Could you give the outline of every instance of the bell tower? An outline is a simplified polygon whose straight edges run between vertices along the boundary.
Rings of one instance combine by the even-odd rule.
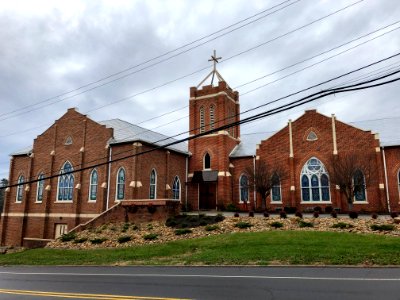
[[[230,166],[229,155],[234,148],[240,141],[240,126],[236,124],[240,119],[239,95],[237,91],[232,90],[217,70],[216,65],[221,58],[216,56],[215,50],[209,61],[213,61],[213,69],[198,86],[190,88],[189,111],[189,125],[190,135],[195,135],[199,134],[203,135],[189,141],[189,149],[191,156],[189,160],[188,173],[188,201],[193,209],[215,209],[232,202],[232,179],[229,167]],[[203,84],[211,78],[211,84],[207,85]],[[214,78],[218,80],[217,85],[214,85]],[[223,126],[230,126],[222,129]]]

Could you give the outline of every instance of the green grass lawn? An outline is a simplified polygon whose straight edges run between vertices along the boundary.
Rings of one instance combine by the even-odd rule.
[[[363,235],[347,233],[300,231],[269,231],[267,232],[224,234],[198,239],[181,240],[164,244],[159,244],[116,249],[73,250],[37,249],[16,253],[0,255],[0,265],[138,265],[257,265],[280,264],[304,264],[357,265],[361,264],[374,265],[400,265],[400,238],[380,235]]]

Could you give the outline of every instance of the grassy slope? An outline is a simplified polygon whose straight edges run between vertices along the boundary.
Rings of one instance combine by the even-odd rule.
[[[359,264],[400,265],[400,238],[377,235],[364,235],[330,232],[284,231],[272,231],[268,232],[227,234],[198,239],[181,240],[164,244],[149,245],[130,248],[85,250],[69,250],[37,249],[0,256],[0,265],[78,265],[149,264],[155,265],[162,264],[168,265],[175,264],[211,264],[222,265],[226,264],[245,265],[250,264],[265,265],[273,263],[296,264],[331,264],[335,265],[346,264],[354,265]]]

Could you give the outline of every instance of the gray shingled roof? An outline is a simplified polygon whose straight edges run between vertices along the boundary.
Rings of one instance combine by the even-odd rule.
[[[115,144],[127,142],[139,141],[159,146],[163,146],[177,140],[164,135],[119,119],[113,119],[97,122],[100,124],[104,125],[108,128],[114,128],[114,138],[110,142],[110,144]],[[188,148],[187,143],[184,142],[167,147],[167,149],[187,154],[188,152]]]
[[[379,133],[380,145],[384,147],[392,146],[396,146],[400,145],[400,118],[391,118],[372,120],[365,121],[361,121],[348,123],[358,128],[365,130],[370,130],[374,133]]]
[[[252,156],[256,155],[256,145],[261,143],[262,140],[265,140],[272,136],[272,135],[276,133],[276,131],[272,132],[263,132],[247,134],[242,134],[241,136],[241,140],[240,144],[235,147],[232,151],[230,155],[230,157],[234,158],[235,157],[241,157]]]
[[[31,145],[30,147],[26,147],[17,151],[14,152],[10,154],[10,156],[25,155],[27,155],[31,153],[33,149],[33,148]]]

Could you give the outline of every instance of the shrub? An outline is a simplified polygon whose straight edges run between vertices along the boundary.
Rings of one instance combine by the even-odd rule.
[[[235,204],[231,203],[230,203],[226,206],[225,210],[226,208],[226,211],[234,212],[238,211],[238,209]]]
[[[113,226],[111,227],[110,228],[111,231],[115,231],[118,229],[114,226]],[[101,231],[100,230],[100,232],[101,232]]]
[[[372,219],[377,219],[378,217],[379,216],[375,213],[374,212],[371,216]]]
[[[358,213],[354,211],[350,211],[352,212],[349,212],[349,217],[352,219],[357,219],[358,217]]]
[[[149,213],[153,214],[154,213],[155,213],[157,208],[155,208],[157,207],[151,204],[150,203],[147,207]]]
[[[336,211],[332,211],[331,214],[332,219],[333,218],[337,218],[337,212]]]
[[[263,214],[265,218],[268,218],[269,216],[269,214],[266,210]]]
[[[76,238],[76,234],[75,232],[72,232],[68,233],[61,235],[60,239],[62,242],[66,242],[74,240]]]
[[[254,217],[254,211],[249,211],[249,217]]]
[[[188,228],[179,228],[181,229],[176,229],[175,231],[175,235],[182,235],[192,233],[192,230]]]
[[[148,230],[152,230],[153,228],[153,226],[150,222],[148,225],[147,223],[147,228]]]
[[[122,230],[126,230],[125,231],[129,229],[130,225],[130,223],[124,223]]]
[[[213,231],[219,229],[219,226],[217,225],[207,225],[205,228],[206,231]]]
[[[292,214],[296,212],[296,207],[284,207],[284,212],[286,212],[288,214]]]
[[[143,238],[145,240],[154,240],[158,238],[159,234],[153,233],[149,233],[151,234],[144,235]]]
[[[234,225],[234,226],[241,229],[249,228],[253,226],[251,223],[247,222],[239,222]]]
[[[314,212],[322,213],[320,212],[322,212],[322,208],[320,206],[316,206],[315,208],[314,206]]]
[[[168,227],[175,227],[177,224],[177,222],[175,218],[173,217],[171,217],[166,220],[166,224],[164,224]]]
[[[276,229],[277,228],[281,228],[283,227],[283,223],[278,221],[275,221],[269,224],[269,225],[274,228]]]
[[[239,213],[237,212],[235,212],[234,217],[239,217]]]
[[[108,239],[104,238],[93,238],[95,239],[91,239],[90,242],[93,244],[101,244]]]
[[[118,238],[118,243],[124,243],[130,241],[131,241],[131,236],[121,236],[119,237]]]
[[[298,224],[300,228],[311,227],[315,226],[314,225],[313,223],[304,221],[305,220],[299,220]]]
[[[83,238],[76,238],[74,241],[74,243],[78,244],[79,243],[83,243],[87,241],[89,239],[85,237],[81,237]]]
[[[295,216],[302,219],[303,218],[303,214],[299,211],[298,210],[295,214]]]
[[[332,228],[347,229],[355,227],[351,224],[350,224],[343,222],[339,222],[337,223],[332,225]]]
[[[318,218],[319,216],[319,212],[318,211],[314,211],[313,216],[314,218]]]
[[[374,224],[370,226],[371,230],[376,231],[391,231],[395,229],[394,225],[390,224],[384,224],[380,225]]]
[[[280,218],[286,219],[287,217],[287,216],[286,212],[282,211],[280,213]]]
[[[329,205],[325,207],[325,213],[328,213],[329,214],[333,212],[333,207]]]
[[[224,220],[226,218],[220,213],[218,214],[214,217],[215,222],[220,222]]]
[[[399,216],[397,212],[391,212],[390,216],[393,218],[393,219],[398,217]]]
[[[132,227],[133,230],[139,230],[139,226],[138,226],[135,224],[133,224]]]
[[[181,228],[186,228],[190,226],[186,223],[181,223]]]

